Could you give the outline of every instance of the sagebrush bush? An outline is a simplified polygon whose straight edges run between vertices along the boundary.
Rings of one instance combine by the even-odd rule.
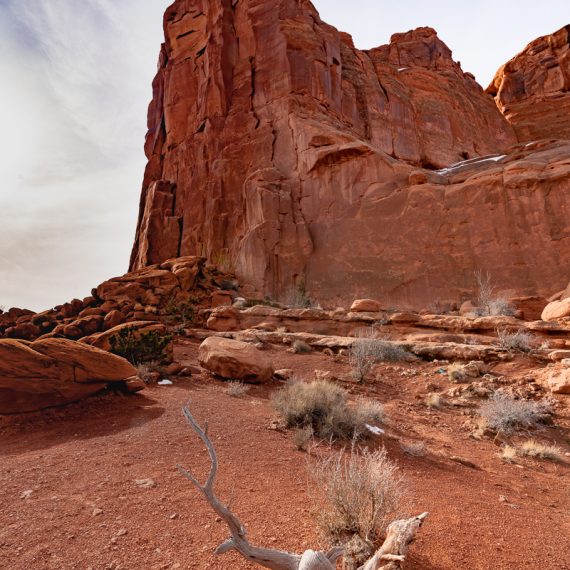
[[[409,353],[405,349],[398,345],[384,339],[376,338],[374,330],[365,330],[360,332],[358,337],[353,342],[350,348],[349,355],[349,363],[352,369],[352,374],[355,380],[359,382],[363,382],[375,363],[382,362],[395,362],[405,360]]]
[[[524,330],[510,331],[505,328],[503,329],[497,329],[497,338],[499,347],[505,350],[509,351],[530,352],[536,344],[533,335]]]
[[[172,335],[165,335],[155,331],[146,331],[141,333],[134,327],[127,327],[120,330],[117,334],[113,335],[109,339],[111,352],[125,358],[135,365],[152,361],[163,362],[167,357],[166,350],[172,339]]]
[[[381,535],[392,520],[397,516],[405,492],[404,480],[396,464],[389,459],[385,448],[373,452],[366,450],[360,452],[353,446],[350,452],[340,451],[320,458],[310,465],[311,478],[314,484],[311,494],[315,503],[315,513],[318,525],[324,539],[331,544],[344,545],[346,549],[345,559],[348,568],[356,568],[370,557],[379,545]]]
[[[293,352],[297,354],[307,354],[312,352],[312,349],[310,345],[305,342],[301,340],[297,340],[293,342],[292,347]]]
[[[184,325],[193,323],[195,318],[195,300],[181,300],[174,297],[171,297],[167,302],[164,308],[164,313],[172,318],[178,323]]]
[[[487,426],[492,430],[498,433],[509,434],[521,429],[528,429],[536,427],[544,418],[549,411],[549,403],[545,402],[537,402],[525,400],[519,400],[510,395],[499,393],[495,393],[480,408],[480,414],[486,421]]]
[[[348,405],[348,393],[342,388],[328,381],[317,380],[310,382],[293,380],[273,395],[272,402],[274,407],[281,417],[286,427],[291,428],[311,428],[315,436],[324,439],[348,439],[358,437],[368,432],[367,424],[380,422],[382,418],[381,404],[370,404],[361,400],[355,408]]]

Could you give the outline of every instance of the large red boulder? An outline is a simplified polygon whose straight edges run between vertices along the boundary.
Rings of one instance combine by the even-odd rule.
[[[6,339],[0,339],[0,414],[9,414],[29,412],[70,403],[103,390],[110,383],[125,383],[136,376],[136,370],[128,361],[120,357],[84,344],[65,339],[52,339],[31,342]]]

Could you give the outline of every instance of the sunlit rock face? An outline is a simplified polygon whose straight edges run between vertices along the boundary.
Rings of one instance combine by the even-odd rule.
[[[498,106],[508,120],[513,125],[520,142],[528,142],[543,138],[570,139],[570,24],[555,33],[539,38],[532,42],[520,53],[500,68],[487,91],[495,97]]]
[[[367,297],[400,304],[420,305],[443,299],[457,299],[474,288],[474,269],[490,270],[497,286],[516,290],[522,294],[548,292],[565,285],[570,258],[567,195],[570,177],[570,142],[516,147],[517,135],[493,100],[453,58],[450,50],[429,27],[394,35],[390,44],[366,52],[355,48],[350,37],[323,22],[310,2],[295,0],[178,0],[167,10],[164,20],[165,36],[148,117],[147,158],[138,229],[131,262],[132,270],[179,255],[202,255],[237,274],[247,293],[280,297],[303,282],[309,294],[325,303]]]

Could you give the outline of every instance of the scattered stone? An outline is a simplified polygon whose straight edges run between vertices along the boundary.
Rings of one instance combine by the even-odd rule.
[[[143,479],[138,479],[134,481],[136,485],[142,488],[150,489],[156,487],[156,483],[153,479],[147,478]]]
[[[382,310],[381,304],[378,301],[370,299],[358,299],[353,302],[350,309],[351,312],[378,312]]]

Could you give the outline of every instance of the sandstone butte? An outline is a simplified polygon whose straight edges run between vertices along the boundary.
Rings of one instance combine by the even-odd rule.
[[[458,63],[433,29],[421,28],[392,36],[390,43],[368,51],[356,50],[350,36],[323,22],[310,2],[291,0],[179,0],[167,9],[164,19],[165,41],[161,50],[148,117],[147,157],[137,233],[131,260],[131,271],[181,255],[200,255],[235,272],[246,294],[266,294],[281,300],[291,288],[304,285],[310,295],[324,303],[370,297],[417,308],[437,300],[454,300],[474,290],[474,270],[490,271],[497,287],[516,291],[520,295],[547,295],[566,286],[570,264],[570,218],[568,195],[570,187],[570,67],[568,27],[536,41],[501,69],[487,93]]]

